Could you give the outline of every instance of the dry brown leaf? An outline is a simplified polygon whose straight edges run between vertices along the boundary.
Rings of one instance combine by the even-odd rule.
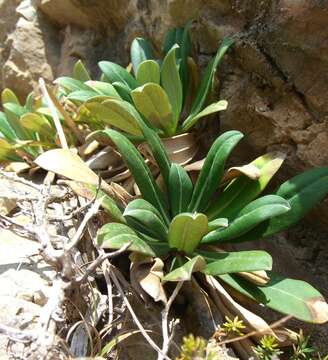
[[[264,333],[262,334],[267,334],[274,335],[274,333],[268,324],[260,317],[242,306],[235,301],[218,281],[214,277],[207,275],[206,280],[209,285],[217,291],[225,307],[235,316],[237,315],[240,319],[242,319],[246,326],[252,329]]]
[[[253,180],[255,180],[259,178],[261,174],[260,170],[254,165],[252,164],[248,164],[238,167],[232,167],[227,170],[223,177],[221,181],[221,184],[225,184],[230,181],[239,176],[244,175],[248,177]]]
[[[163,269],[164,265],[163,261],[159,258],[152,259],[154,258],[144,256],[133,252],[130,256],[131,264],[130,272],[131,280],[132,285],[145,300],[145,296],[141,293],[144,292],[150,296],[156,301],[161,301],[166,304],[167,298],[161,280],[163,276]]]
[[[259,270],[261,271],[245,272],[239,272],[238,275],[239,275],[251,282],[257,285],[266,285],[269,281],[270,279],[267,274],[264,270]]]
[[[199,160],[195,162],[189,164],[184,167],[184,168],[187,172],[196,171],[200,171],[202,168],[204,164],[205,160],[206,159],[202,159],[200,160]]]
[[[97,153],[95,154],[86,161],[86,163],[90,169],[95,170],[101,170],[111,168],[111,169],[115,168],[120,165],[121,165],[122,161],[123,161],[119,153],[109,146],[107,146],[107,147],[101,150]]]

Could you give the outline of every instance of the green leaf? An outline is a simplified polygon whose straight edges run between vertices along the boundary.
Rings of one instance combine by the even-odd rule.
[[[228,103],[226,100],[221,100],[208,106],[203,110],[198,113],[198,114],[191,118],[189,116],[183,123],[181,128],[181,132],[185,132],[195,125],[197,121],[201,118],[212,114],[216,112],[226,110]]]
[[[217,216],[231,218],[236,214],[245,206],[259,195],[265,188],[271,179],[281,166],[285,157],[282,153],[277,152],[273,152],[264,155],[254,160],[251,164],[257,167],[260,171],[260,175],[257,180],[253,180],[245,175],[241,176],[229,183],[217,200],[209,208],[206,213],[210,220],[215,219]]]
[[[162,52],[165,54],[167,54],[172,48],[175,44],[181,45],[181,41],[183,36],[183,28],[181,27],[177,28],[173,28],[168,31],[165,35],[162,48]],[[180,51],[181,50],[177,51],[180,52]]]
[[[14,103],[4,103],[3,106],[4,110],[7,120],[11,127],[14,131],[19,139],[23,140],[27,140],[31,139],[31,135],[29,131],[28,131],[22,127],[20,122],[20,118],[25,112],[25,108],[20,105],[18,105]]]
[[[125,136],[114,130],[107,129],[98,133],[109,136],[116,146],[123,158],[127,166],[133,175],[136,182],[144,199],[149,202],[162,213],[161,214],[166,223],[168,222],[167,208],[163,194],[160,190],[144,160],[134,146]]]
[[[179,45],[177,45],[172,47],[172,48],[165,57],[163,61],[161,72],[161,82],[164,89],[168,96],[172,109],[173,116],[172,125],[170,128],[170,135],[175,134],[180,114],[182,107],[182,86],[178,69],[176,62],[176,51]]]
[[[58,84],[69,92],[69,93],[75,91],[83,90],[87,91],[91,90],[90,88],[81,81],[73,78],[67,77],[60,77],[54,81],[54,83]]]
[[[92,90],[78,90],[72,92],[67,95],[67,99],[71,100],[72,101],[76,101],[82,103],[83,103],[95,97],[99,96],[99,93],[96,92]]]
[[[171,210],[171,214],[173,217],[179,214],[179,213],[186,212],[192,196],[193,186],[191,180],[189,176],[182,166],[173,162],[170,169],[169,178],[169,187],[168,185]]]
[[[148,41],[142,38],[135,38],[132,43],[131,46],[130,53],[134,74],[137,74],[137,71],[140,64],[146,60],[151,59],[153,55],[152,54],[152,50],[151,46]]]
[[[78,80],[82,82],[85,82],[91,79],[89,73],[81,60],[78,60],[75,64],[73,68],[73,77]]]
[[[177,268],[169,273],[163,278],[163,282],[170,281],[180,282],[181,281],[190,281],[191,279],[192,273],[197,272],[203,270],[206,265],[206,263],[202,256],[195,256],[190,260],[188,261],[183,265]]]
[[[137,109],[154,127],[163,129],[167,134],[171,134],[171,129],[175,126],[172,123],[172,109],[167,95],[161,86],[153,83],[149,83],[133,90],[131,94],[133,101]]]
[[[113,82],[112,84],[119,95],[123,100],[129,102],[129,103],[133,103],[131,96],[131,90],[127,85],[122,82]]]
[[[23,115],[22,115],[20,119],[20,124],[21,122],[22,127],[31,131],[36,132],[45,137],[49,139],[50,138],[54,138],[56,132],[47,119],[43,116],[36,113],[27,113]]]
[[[13,91],[7,88],[6,88],[2,91],[1,96],[1,98],[2,104],[11,103],[18,105],[20,105],[20,103],[17,97]]]
[[[119,65],[112,62],[106,61],[101,61],[100,63],[99,61],[99,66],[102,71],[105,75],[108,80],[112,83],[116,82],[120,82],[126,85],[131,90],[137,87],[138,86],[137,82],[131,74],[125,69]]]
[[[136,119],[139,115],[131,104],[122,100],[111,99],[103,102],[102,104],[94,102],[88,103],[84,105],[90,112],[90,115],[94,117],[101,123],[108,124],[126,132],[130,134],[138,136],[142,135],[140,128]]]
[[[163,177],[165,184],[168,190],[169,184],[169,180],[170,164],[171,164],[167,153],[159,137],[155,131],[150,128],[139,118],[139,124],[142,131],[145,139],[160,170],[160,172]]]
[[[90,80],[92,81],[87,81],[86,84],[87,85],[99,94],[109,96],[114,98],[121,99],[120,95],[118,93],[115,88],[112,84],[106,82],[96,81]]]
[[[25,111],[29,112],[33,112],[34,110],[34,103],[35,99],[33,91],[31,92],[27,95],[24,107]]]
[[[207,265],[203,271],[204,273],[215,276],[230,273],[244,272],[264,270],[272,270],[272,257],[267,252],[263,251],[250,251],[228,252],[221,253],[205,251],[198,251],[196,252],[205,258]]]
[[[14,130],[13,129],[9,123],[4,113],[0,111],[0,131],[4,137],[8,140],[12,141],[16,139],[17,137]]]
[[[166,241],[167,237],[167,233],[168,229],[164,223],[161,215],[157,209],[153,205],[146,201],[142,199],[136,199],[129,203],[125,210],[123,214],[127,221],[130,226],[136,230],[145,234],[149,236]]]
[[[190,112],[190,114],[186,120],[187,123],[199,113],[202,109],[212,82],[215,71],[219,63],[223,57],[226,52],[233,43],[233,39],[226,37],[228,38],[224,38],[215,56],[208,65],[202,78],[200,86]]]
[[[225,162],[230,153],[243,136],[244,135],[237,131],[228,131],[218,137],[211,147],[205,160],[204,164],[197,180],[189,207],[189,211],[204,211],[207,207],[223,175]]]
[[[144,241],[128,226],[123,224],[117,223],[110,223],[105,225],[98,231],[97,236],[97,244],[101,247],[107,249],[119,249],[123,246],[131,242],[131,244],[128,250],[137,252],[146,255],[155,256],[155,254],[149,245]]]
[[[181,49],[180,53],[181,61],[179,71],[181,80],[183,85],[183,89],[184,97],[185,98],[188,86],[188,75],[189,75],[188,71],[188,67],[187,60],[190,53],[191,47],[191,41],[189,33],[189,30],[192,23],[192,20],[191,20],[187,22],[188,23],[184,26],[181,41]]]
[[[308,211],[310,210],[326,196],[328,192],[328,167],[323,168],[318,168],[310,170],[302,174],[296,176],[282,184],[279,188],[276,194],[283,197],[289,202],[291,209],[289,212],[271,220],[263,236],[271,235],[289,227],[290,226],[296,223],[305,216]]]
[[[203,237],[208,231],[208,222],[207,218],[204,214],[198,213],[182,213],[175,216],[172,221],[169,227],[168,240],[170,247],[184,252],[188,254],[192,254],[195,249],[198,245]]]
[[[272,309],[287,315],[290,315],[300,320],[315,323],[325,323],[328,319],[328,306],[320,293],[310,285],[303,281],[283,278],[273,273],[269,273],[270,281],[264,286],[259,287],[235,275],[220,275],[220,278],[230,286],[246,296]]]
[[[217,218],[219,219],[212,220],[212,221],[208,223],[208,227],[209,231],[212,231],[222,227],[227,228],[229,224],[228,219],[224,218]]]
[[[152,60],[146,60],[139,64],[136,74],[136,78],[139,85],[143,85],[147,83],[154,83],[159,84],[160,82],[160,69],[159,65],[156,61]]]
[[[237,216],[227,228],[213,231],[209,233],[202,239],[202,243],[217,242],[225,242],[233,240],[246,233],[255,227],[260,223],[272,217],[283,214],[290,210],[290,204],[284,199],[276,195],[267,195],[255,200],[249,204],[243,209],[240,212]]]

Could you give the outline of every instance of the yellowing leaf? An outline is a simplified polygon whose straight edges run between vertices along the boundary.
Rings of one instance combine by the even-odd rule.
[[[82,182],[98,185],[99,179],[97,175],[90,169],[80,157],[71,151],[67,149],[54,149],[46,152],[40,155],[34,162],[39,166],[48,171],[50,171],[73,180],[77,181]]]
[[[163,129],[169,136],[171,134],[172,124],[172,111],[170,103],[168,97],[166,93],[162,87],[156,84],[152,83],[147,83],[147,84],[137,88],[132,91],[131,94],[134,103],[138,111],[155,127]]]

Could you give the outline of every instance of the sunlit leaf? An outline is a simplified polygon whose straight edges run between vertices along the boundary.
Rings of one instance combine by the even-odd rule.
[[[142,135],[141,131],[136,118],[140,116],[132,105],[122,100],[111,99],[103,102],[102,104],[94,102],[88,103],[84,105],[90,112],[92,116],[96,118],[98,122],[106,124],[113,126],[130,134],[135,135]]]
[[[285,155],[279,152],[272,152],[259,157],[252,162],[251,165],[255,166],[260,170],[260,175],[257,180],[253,180],[248,176],[245,175],[241,176],[229,183],[217,200],[214,202],[206,212],[210,220],[219,216],[222,217],[232,218],[239,211],[251,201],[257,197],[265,188],[273,176],[279,169],[284,161]]]
[[[300,320],[315,323],[323,323],[328,321],[328,306],[321,294],[309,284],[303,281],[283,278],[273,273],[269,273],[271,280],[267,285],[259,287],[235,275],[220,275],[220,278],[229,285],[238,291],[256,301],[272,309],[287,315],[290,315]]]
[[[148,41],[144,39],[139,37],[134,39],[131,45],[130,53],[134,74],[137,74],[137,71],[140,64],[146,60],[147,60],[152,58],[152,51],[151,46]]]
[[[138,111],[155,127],[163,129],[169,136],[172,132],[174,124],[172,122],[172,109],[168,97],[163,88],[159,85],[152,83],[147,83],[147,84],[137,88],[132,91],[131,94],[134,103]]]
[[[284,199],[276,195],[266,195],[250,203],[239,212],[235,219],[231,222],[227,228],[215,230],[206,235],[202,240],[203,243],[212,242],[225,242],[233,240],[246,233],[262,222],[273,217],[286,213],[290,210],[290,204]]]
[[[105,75],[108,80],[112,83],[116,82],[120,82],[126,85],[131,90],[137,87],[138,86],[137,82],[130,73],[128,73],[126,69],[115,63],[107,61],[102,61],[98,63],[100,68]]]
[[[136,75],[136,79],[137,79],[139,85],[143,85],[147,83],[154,83],[159,84],[160,82],[160,67],[159,65],[156,61],[152,60],[146,60],[139,64]]]
[[[272,258],[267,252],[263,251],[250,251],[228,252],[202,251],[198,250],[197,249],[197,253],[201,255],[205,259],[207,264],[203,272],[210,275],[220,275],[228,273],[233,273],[249,271],[266,270],[272,270]]]
[[[183,281],[190,281],[193,273],[196,272],[203,270],[206,265],[206,263],[202,256],[196,256],[192,258],[192,259],[188,261],[183,265],[177,268],[169,273],[165,276],[164,275],[163,281],[167,282],[168,281],[172,281],[176,282]]]
[[[198,114],[191,118],[189,116],[183,123],[181,128],[181,132],[183,132],[187,131],[197,123],[200,118],[207,116],[220,111],[226,110],[228,103],[226,100],[222,100],[215,103],[213,103],[205,108],[205,109],[199,112]]]
[[[162,86],[167,94],[172,108],[173,118],[173,125],[170,129],[170,134],[173,135],[176,130],[180,114],[182,107],[183,94],[182,93],[182,86],[178,69],[176,62],[176,51],[178,47],[177,45],[170,50],[166,56],[163,61],[161,72],[161,80]]]
[[[143,240],[129,227],[123,224],[117,223],[108,223],[98,230],[97,237],[97,242],[100,247],[107,249],[120,249],[121,247],[131,243],[127,251],[134,251],[146,255],[155,256],[155,254],[148,244]]]
[[[168,240],[170,247],[178,250],[183,251],[188,254],[192,254],[195,249],[198,245],[203,237],[208,231],[208,222],[207,218],[204,214],[198,213],[182,213],[175,216],[171,222],[169,228],[168,236]]]
[[[105,82],[97,81],[89,80],[91,81],[87,81],[86,84],[87,85],[99,94],[109,96],[114,98],[121,99],[115,88],[112,84]]]
[[[1,98],[2,104],[11,103],[13,103],[17,105],[20,105],[20,103],[17,97],[13,91],[7,88],[6,88],[2,91],[1,96]]]
[[[78,80],[84,82],[85,82],[91,79],[91,78],[88,71],[81,60],[78,60],[75,64],[73,68],[73,77]]]

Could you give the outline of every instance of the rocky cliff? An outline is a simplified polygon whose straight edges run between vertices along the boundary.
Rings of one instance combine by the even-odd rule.
[[[237,41],[225,58],[218,72],[218,97],[229,100],[229,109],[220,116],[222,128],[236,128],[247,134],[244,146],[238,155],[238,160],[251,159],[254,155],[277,149],[287,152],[288,156],[281,178],[313,166],[328,166],[328,0],[246,0],[64,0],[0,0],[0,88],[10,87],[22,98],[35,86],[40,75],[49,81],[60,75],[69,74],[76,59],[82,59],[95,77],[98,71],[97,61],[107,59],[127,65],[130,43],[134,37],[140,35],[151,40],[155,48],[159,49],[162,38],[168,28],[183,24],[191,18],[195,20],[191,31],[194,47],[201,65],[216,51],[219,41],[226,35],[233,35]],[[272,251],[293,258],[295,263],[295,276],[299,275],[299,264],[309,280],[320,285],[324,294],[328,296],[326,233],[301,224],[296,230],[280,238]],[[327,211],[324,206],[312,216],[325,224]],[[285,265],[282,259],[280,265],[283,269]]]

